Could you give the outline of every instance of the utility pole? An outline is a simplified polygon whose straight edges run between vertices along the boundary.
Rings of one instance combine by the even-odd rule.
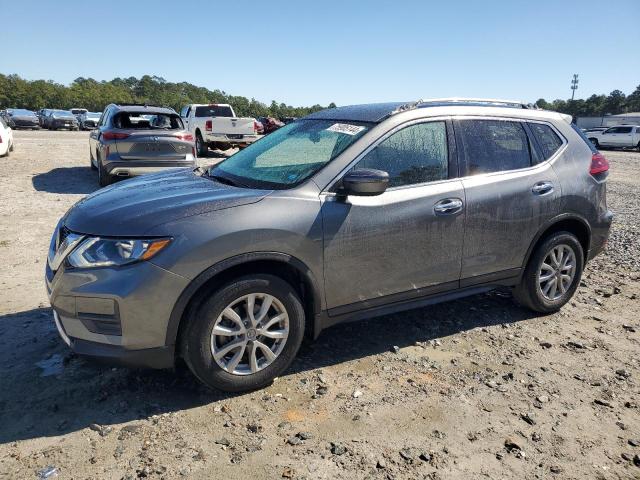
[[[574,100],[575,92],[578,88],[578,84],[579,82],[578,78],[578,74],[574,74],[572,79],[571,82],[572,95],[571,100],[572,101]]]

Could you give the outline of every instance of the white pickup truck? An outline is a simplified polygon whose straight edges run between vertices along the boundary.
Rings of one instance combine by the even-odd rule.
[[[238,118],[230,104],[190,104],[183,107],[180,114],[187,130],[194,134],[198,156],[206,156],[208,147],[226,149],[235,146],[243,147],[262,137],[258,133],[258,126],[256,120],[250,117]]]
[[[597,148],[601,146],[603,147],[626,148],[638,148],[640,151],[640,126],[628,125],[617,125],[602,131],[588,131],[584,133]]]

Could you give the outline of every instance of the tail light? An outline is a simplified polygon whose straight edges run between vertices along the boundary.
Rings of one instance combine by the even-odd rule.
[[[600,153],[601,152],[597,152],[592,155],[590,170],[590,174],[594,175],[605,172],[609,170],[609,163],[605,156]]]
[[[207,120],[205,125],[206,131],[212,131],[212,120]]]
[[[119,132],[115,132],[107,131],[102,134],[102,138],[105,140],[120,140],[128,138],[130,134]]]
[[[194,141],[194,138],[192,134],[188,133],[187,134],[183,134],[179,135],[176,136],[177,139],[185,141],[192,142]]]

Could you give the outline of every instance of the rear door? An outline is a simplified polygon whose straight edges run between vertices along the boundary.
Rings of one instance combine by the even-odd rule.
[[[532,240],[546,221],[556,215],[559,210],[560,184],[549,160],[559,154],[566,141],[548,124],[535,124],[530,128],[524,121],[487,118],[461,118],[454,122],[461,161],[461,175],[466,197],[466,218],[462,262],[461,287],[517,275]],[[555,140],[547,140],[548,148],[543,153],[533,137],[533,129],[552,135]]]
[[[339,314],[452,289],[458,287],[464,227],[464,192],[457,174],[452,144],[447,135],[451,130],[450,123],[443,119],[400,126],[388,133],[357,160],[353,168],[372,168],[387,171],[390,176],[390,186],[382,195],[372,197],[350,196],[343,198],[330,193],[323,194],[322,216],[324,237],[325,286],[326,299],[330,314]]]

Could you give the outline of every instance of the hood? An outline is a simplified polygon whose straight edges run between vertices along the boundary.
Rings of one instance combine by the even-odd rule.
[[[204,213],[257,202],[266,196],[271,191],[238,188],[222,184],[205,177],[201,177],[189,168],[179,170],[147,175],[128,180],[97,191],[76,203],[67,213],[63,219],[63,223],[69,230],[80,233],[107,236],[141,236],[157,225]]]

